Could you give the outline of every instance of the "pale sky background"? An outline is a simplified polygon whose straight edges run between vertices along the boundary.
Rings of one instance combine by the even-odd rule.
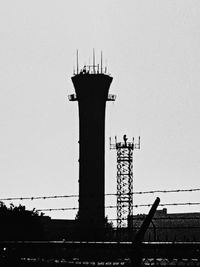
[[[71,80],[75,58],[76,49],[79,49],[81,67],[92,58],[92,49],[95,48],[97,58],[100,63],[100,51],[103,50],[105,60],[113,79],[109,93],[118,95],[115,103],[107,102],[106,131],[106,193],[116,193],[116,151],[109,151],[109,137],[117,135],[119,140],[126,133],[129,138],[141,136],[141,151],[134,151],[134,191],[200,188],[199,182],[200,166],[200,15],[200,0],[194,0],[103,0],[99,1],[93,0],[76,1],[62,0],[4,0],[0,0],[0,177],[1,181],[0,198],[9,197],[16,197],[78,194],[78,102],[68,102],[67,95],[74,92]],[[195,193],[177,193],[134,196],[134,204],[151,203],[160,195],[161,203],[199,202],[199,192]],[[77,206],[77,199],[27,201],[19,202],[29,208],[60,208]],[[168,212],[199,212],[200,206],[190,207],[168,207]],[[74,218],[75,211],[45,213],[55,218]],[[106,202],[107,205],[116,204],[115,198],[109,197]],[[146,212],[150,208],[144,209],[134,209],[134,214]],[[115,217],[115,210],[107,211],[108,217]]]

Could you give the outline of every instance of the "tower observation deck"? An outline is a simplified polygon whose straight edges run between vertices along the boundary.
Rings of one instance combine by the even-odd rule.
[[[91,239],[99,239],[97,233],[102,233],[104,227],[105,217],[105,201],[104,199],[105,187],[105,121],[106,101],[115,101],[115,96],[109,94],[109,88],[113,79],[106,71],[105,67],[103,71],[102,60],[101,61],[101,66],[94,64],[90,66],[84,66],[79,72],[78,63],[77,66],[77,70],[71,78],[75,89],[75,94],[69,95],[69,101],[78,101],[79,115],[79,214],[78,212],[79,225],[83,232],[87,232],[87,237]]]

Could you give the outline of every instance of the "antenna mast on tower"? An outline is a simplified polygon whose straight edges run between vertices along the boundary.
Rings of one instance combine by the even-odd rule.
[[[95,51],[93,47],[93,72],[95,75]]]
[[[101,71],[101,75],[103,71],[103,54],[101,50],[101,67],[100,65]]]
[[[79,72],[79,68],[78,55],[78,48],[77,50],[76,56],[77,64],[77,75]]]

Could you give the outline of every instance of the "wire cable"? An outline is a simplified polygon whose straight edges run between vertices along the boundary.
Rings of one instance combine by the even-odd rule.
[[[78,195],[73,194],[71,195],[63,195],[45,196],[27,197],[16,197],[0,198],[0,201],[11,201],[22,200],[20,201],[27,200],[42,200],[51,199],[68,198],[76,198],[80,196]],[[200,191],[200,188],[195,188],[191,189],[183,189],[165,190],[159,190],[143,191],[139,191],[133,192],[133,195],[151,194],[160,193],[172,193],[195,192]],[[117,196],[117,194],[115,193],[108,193],[104,195],[107,196]]]
[[[187,206],[196,205],[200,205],[200,202],[187,202],[183,203],[169,203],[159,204],[159,206]],[[42,209],[37,209],[38,212],[45,211],[57,211],[74,210],[78,210],[78,208],[77,207],[73,207],[71,208],[54,208],[50,209],[52,208]],[[136,205],[134,205],[132,206],[136,208],[143,207],[150,207],[153,205],[151,204],[140,204]],[[117,208],[117,206],[115,205],[109,205],[111,206],[107,206],[104,208],[108,209]]]

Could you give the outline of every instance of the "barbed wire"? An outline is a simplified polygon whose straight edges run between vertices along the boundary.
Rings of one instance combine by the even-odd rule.
[[[200,205],[200,202],[186,202],[184,203],[167,203],[159,204],[160,207],[167,206],[185,206],[196,205]],[[137,205],[133,205],[133,207],[137,208],[138,207],[150,207],[153,205],[151,204],[141,204]]]
[[[49,199],[64,198],[71,198],[78,197],[78,195],[57,195],[55,196],[44,196],[28,197],[14,197],[4,198],[0,198],[0,201],[9,201],[22,200],[20,201],[25,200],[44,200]]]
[[[185,225],[181,226],[157,226],[156,224],[156,230],[171,229],[200,229],[200,226],[183,226]],[[133,225],[132,230],[138,230],[142,227],[137,226],[139,227],[134,227]],[[151,226],[150,225],[148,229],[151,230],[155,228]],[[116,229],[120,229],[116,227],[115,227],[113,228]],[[121,228],[122,230],[123,228],[123,227]]]
[[[164,190],[159,190],[143,191],[137,191],[132,194],[147,194],[162,193],[172,193],[187,192],[191,192],[200,191],[200,188],[194,188],[192,189],[180,189]]]
[[[157,221],[162,220],[166,220],[168,221],[173,220],[171,221],[178,220],[200,220],[200,214],[197,218],[197,216],[191,217],[154,217],[151,219]],[[146,214],[141,214],[143,215],[134,215],[132,219],[134,223],[142,222],[146,216]],[[108,221],[116,221],[119,219],[115,218],[108,218]],[[127,218],[123,218],[119,220],[126,221],[127,221]]]
[[[0,198],[0,201],[11,201],[22,200],[20,201],[27,200],[43,200],[50,199],[67,198],[74,198],[79,197],[79,195],[73,194],[71,195],[63,195],[45,196],[25,197],[16,197]],[[133,195],[152,194],[159,193],[173,193],[190,192],[195,192],[200,191],[200,188],[194,188],[192,189],[182,189],[164,190],[159,190],[143,191],[139,191],[133,192]],[[115,193],[108,193],[104,195],[107,196],[117,196],[117,194]]]
[[[200,205],[200,202],[187,202],[183,203],[167,203],[159,204],[159,206],[187,206],[196,205]],[[70,208],[53,208],[41,209],[37,209],[38,212],[47,211],[57,211],[74,210],[78,210],[78,207],[74,207]],[[133,205],[134,208],[145,207],[150,207],[153,205],[151,204],[139,204],[137,205]],[[109,205],[111,206],[107,206],[104,208],[108,209],[117,208],[117,206],[115,205]]]

